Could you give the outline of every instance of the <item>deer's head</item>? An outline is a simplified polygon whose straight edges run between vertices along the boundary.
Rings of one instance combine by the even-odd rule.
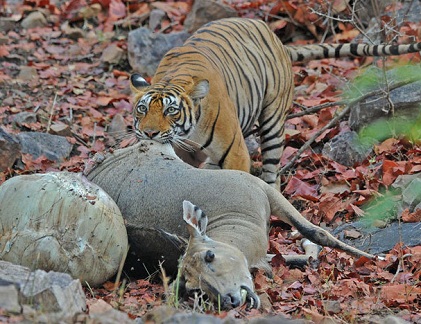
[[[181,269],[181,277],[187,291],[201,290],[207,294],[209,298],[216,302],[219,300],[221,307],[225,309],[239,306],[245,302],[252,308],[259,308],[260,304],[260,300],[254,291],[254,285],[247,260],[244,255],[237,247],[221,242],[213,240],[206,235],[206,230],[208,219],[202,210],[188,201],[183,201],[183,218],[187,225],[188,231],[190,236],[187,248],[180,265]]]

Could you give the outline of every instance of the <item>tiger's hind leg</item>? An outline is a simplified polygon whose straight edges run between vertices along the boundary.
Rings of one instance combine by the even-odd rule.
[[[292,100],[292,95],[290,92],[290,95],[280,96],[269,105],[264,108],[259,118],[259,131],[261,143],[262,163],[262,170],[261,179],[279,191],[280,191],[280,178],[279,174],[280,160],[283,152],[284,146],[285,133],[284,124],[286,116],[290,108]]]
[[[277,131],[271,132],[269,131],[268,133],[262,132],[261,137],[262,166],[262,172],[260,178],[267,183],[279,191],[280,189],[280,178],[278,174],[280,160],[283,150],[283,143],[284,137],[278,129]]]

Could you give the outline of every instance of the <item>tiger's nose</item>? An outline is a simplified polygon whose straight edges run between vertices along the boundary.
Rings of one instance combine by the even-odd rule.
[[[160,132],[159,131],[151,130],[145,130],[144,133],[151,139],[152,139],[157,136]]]

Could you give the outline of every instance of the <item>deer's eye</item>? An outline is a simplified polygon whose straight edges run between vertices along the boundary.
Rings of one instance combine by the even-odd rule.
[[[215,256],[215,255],[211,250],[207,250],[206,253],[205,257],[205,261],[208,263],[210,263],[214,260]]]

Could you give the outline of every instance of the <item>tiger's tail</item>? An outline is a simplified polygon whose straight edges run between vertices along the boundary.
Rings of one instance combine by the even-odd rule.
[[[301,62],[310,60],[314,60],[326,58],[355,57],[382,56],[387,56],[400,55],[409,53],[413,53],[421,51],[421,42],[404,45],[380,45],[358,44],[316,44],[304,46],[285,46],[288,52],[290,57],[293,62]]]

